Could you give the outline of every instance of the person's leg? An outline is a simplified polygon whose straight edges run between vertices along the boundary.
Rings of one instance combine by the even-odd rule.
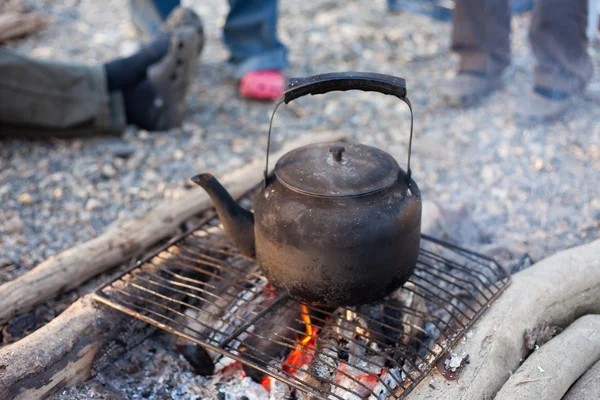
[[[58,129],[68,129],[78,127],[88,127],[92,130],[109,131],[119,131],[124,127],[126,122],[123,98],[119,92],[109,93],[103,65],[88,66],[36,60],[19,54],[10,50],[0,48],[0,124],[4,125]]]
[[[163,20],[166,20],[171,13],[174,9],[180,6],[180,0],[153,0],[154,3]]]
[[[21,128],[33,133],[37,129],[37,134],[56,135],[94,133],[98,131],[120,131],[127,122],[146,129],[159,130],[170,128],[180,123],[183,115],[185,94],[191,82],[196,60],[202,48],[203,38],[201,21],[191,10],[177,8],[165,23],[166,32],[134,55],[110,61],[106,64],[92,67],[35,60],[10,51],[0,49],[0,125]],[[10,133],[7,128],[0,127],[0,133]]]
[[[593,72],[593,64],[587,49],[588,41],[586,30],[588,0],[538,0],[535,6],[530,27],[529,37],[533,51],[536,57],[536,63],[534,74],[535,81],[533,90],[527,93],[522,98],[515,110],[516,116],[523,119],[532,120],[546,120],[560,116],[568,107],[572,96],[582,91],[586,84],[591,79]]]
[[[277,0],[229,0],[230,10],[224,28],[224,41],[231,53],[230,61],[235,65],[235,76],[240,79],[240,93],[246,97],[269,100],[279,97],[283,92],[285,80],[281,71],[287,67],[287,49],[279,40],[277,36]]]
[[[588,51],[588,40],[586,32],[588,0],[537,0],[531,22],[529,35],[531,46],[537,61],[534,72],[535,78],[535,85],[567,93],[580,90],[591,79],[593,72],[593,64]]]
[[[510,63],[510,7],[509,0],[456,0],[453,16],[452,50],[459,55],[459,62],[458,73],[456,77],[440,88],[442,97],[451,105],[467,105],[490,92],[499,86],[501,73]]]
[[[180,0],[129,0],[132,22],[139,32],[148,38],[152,38],[159,34],[161,31],[162,22],[165,21],[171,12],[180,5]]]
[[[287,67],[287,50],[277,37],[277,0],[229,0],[230,10],[224,28],[224,41],[231,54],[230,60],[236,67],[236,77],[241,78],[246,72],[265,70],[282,70]]]
[[[452,38],[452,50],[458,54],[460,58],[459,71],[474,72],[481,72],[491,75],[499,75],[510,63],[510,7],[509,0],[458,0],[455,5]]]

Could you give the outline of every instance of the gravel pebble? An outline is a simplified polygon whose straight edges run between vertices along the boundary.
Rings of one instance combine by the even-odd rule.
[[[85,207],[85,208],[87,211],[91,211],[99,209],[102,207],[102,202],[96,199],[92,198],[91,198],[86,202]]]
[[[101,172],[102,176],[108,179],[109,179],[115,176],[117,172],[117,171],[113,165],[111,164],[107,164],[103,166]]]

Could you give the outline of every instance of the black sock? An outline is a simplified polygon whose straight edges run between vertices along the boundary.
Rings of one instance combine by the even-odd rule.
[[[166,34],[162,34],[149,44],[144,46],[140,51],[128,57],[124,58],[116,59],[104,64],[107,80],[107,86],[109,91],[117,91],[135,85],[145,79],[148,67],[157,62],[167,54],[170,43],[170,37]]]
[[[156,92],[148,80],[145,79],[134,87],[128,87],[123,90],[123,95],[125,107],[126,118],[128,123],[133,124],[143,129],[152,130],[156,129],[159,117],[164,105],[155,105]]]

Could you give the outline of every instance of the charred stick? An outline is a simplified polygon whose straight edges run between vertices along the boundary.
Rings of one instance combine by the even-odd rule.
[[[342,354],[340,359],[340,345],[339,341],[340,337],[338,333],[336,333],[335,328],[341,322],[341,318],[335,317],[329,319],[322,330],[316,341],[316,348],[308,369],[308,375],[304,378],[304,382],[309,385],[324,393],[329,393],[336,376],[340,363],[348,354]]]
[[[208,341],[217,346],[234,328],[236,323],[243,323],[243,318],[236,318],[236,303],[241,299],[247,298],[253,293],[249,291],[240,293],[238,287],[230,285],[228,281],[221,279],[216,275],[206,282],[214,288],[214,296],[204,294],[198,298],[189,298],[188,302],[193,306],[186,309],[184,313],[186,317],[182,317],[178,319],[184,326],[183,332],[201,341]],[[205,376],[213,374],[219,367],[223,367],[227,364],[219,353],[203,347],[197,343],[179,336],[175,341],[175,347],[186,359],[198,374]],[[237,267],[244,268],[243,264]]]
[[[254,324],[252,331],[237,349],[252,361],[260,363],[270,364],[274,361],[280,364],[287,359],[290,354],[294,349],[295,344],[299,337],[305,330],[305,326],[301,319],[301,312],[300,308],[288,307],[283,307],[269,299],[264,302],[257,308],[264,311],[271,303],[275,306],[262,316],[259,323]],[[245,373],[258,383],[265,377],[265,373],[246,365],[243,366]]]

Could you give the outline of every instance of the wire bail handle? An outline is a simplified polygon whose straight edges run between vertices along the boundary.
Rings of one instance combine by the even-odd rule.
[[[270,149],[270,143],[273,120],[277,110],[282,103],[287,104],[293,100],[309,94],[312,95],[323,94],[334,91],[360,90],[365,91],[377,92],[388,95],[392,95],[406,103],[410,111],[410,132],[407,165],[407,182],[410,183],[411,177],[411,171],[410,166],[413,132],[413,112],[411,103],[407,96],[406,83],[404,79],[388,75],[359,72],[344,72],[342,73],[331,73],[312,76],[304,78],[294,78],[289,80],[285,91],[282,97],[277,103],[271,116],[268,133],[268,138],[264,176],[264,184],[266,188],[267,181]]]

